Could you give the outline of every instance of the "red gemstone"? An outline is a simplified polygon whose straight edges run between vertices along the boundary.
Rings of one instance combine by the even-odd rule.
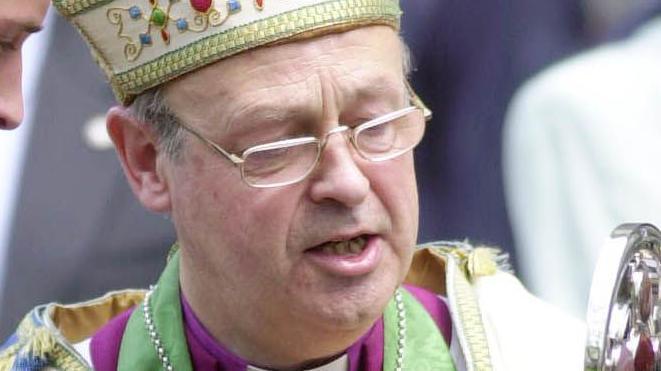
[[[262,9],[263,7],[263,0],[255,0],[255,3],[258,9]]]
[[[207,12],[211,6],[213,0],[190,0],[191,6],[196,10],[203,13]]]
[[[166,44],[169,44],[170,39],[170,35],[168,31],[164,29],[161,29],[161,36],[163,40]]]
[[[634,369],[637,371],[654,371],[655,367],[655,357],[653,345],[651,340],[646,334],[641,334],[634,358]]]

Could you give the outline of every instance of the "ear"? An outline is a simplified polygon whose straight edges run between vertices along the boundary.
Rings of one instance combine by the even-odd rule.
[[[141,203],[149,210],[162,213],[169,212],[171,208],[169,189],[165,172],[162,165],[164,160],[159,153],[157,143],[157,138],[149,126],[136,120],[125,107],[114,107],[107,113],[107,131],[114,144],[126,177],[134,193]]]

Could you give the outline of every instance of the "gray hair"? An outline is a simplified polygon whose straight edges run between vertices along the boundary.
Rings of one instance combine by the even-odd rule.
[[[136,120],[151,126],[157,136],[158,146],[173,160],[180,158],[183,145],[183,134],[179,119],[168,105],[160,86],[146,91],[137,96],[129,107],[129,111]],[[402,62],[404,75],[407,81],[412,70],[412,59],[410,51],[404,40],[400,38],[402,49]]]
[[[154,131],[157,137],[159,147],[172,159],[177,159],[181,154],[183,143],[183,135],[179,119],[168,105],[160,86],[146,91],[137,96],[129,107],[129,111],[134,118],[140,122],[149,125]]]

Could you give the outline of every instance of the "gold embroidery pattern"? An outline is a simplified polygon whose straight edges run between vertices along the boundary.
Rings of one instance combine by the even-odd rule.
[[[104,5],[115,0],[53,0],[54,5],[58,8],[59,12],[64,16],[68,17],[72,17],[85,12]]]
[[[54,5],[58,7],[59,10],[62,15],[68,17],[72,17],[109,3],[115,0],[53,0]],[[263,8],[263,4],[264,0],[253,0],[253,3],[256,9],[261,11]]]
[[[491,371],[493,368],[485,331],[478,302],[469,281],[467,267],[469,258],[475,251],[469,244],[461,244],[467,247],[445,246],[433,246],[431,251],[446,260],[448,266],[446,271],[448,275],[447,283],[453,287],[447,294],[453,293],[451,300],[455,301],[456,312],[458,319],[456,326],[459,330],[459,336],[463,337],[466,341],[467,352],[465,352],[469,370],[478,371]]]
[[[127,60],[132,62],[138,59],[144,47],[152,46],[152,28],[158,28],[162,39],[166,46],[170,44],[170,33],[167,27],[171,25],[181,33],[189,32],[200,33],[204,32],[210,27],[217,27],[224,23],[230,14],[237,12],[232,6],[237,4],[236,0],[227,2],[227,11],[222,13],[213,6],[213,1],[206,12],[196,11],[191,23],[186,17],[178,16],[172,12],[172,5],[179,1],[169,0],[164,10],[158,1],[152,0],[149,14],[137,5],[127,8],[109,8],[106,13],[108,21],[117,27],[117,37],[126,41],[124,49],[124,55]],[[147,29],[136,38],[124,33],[125,18],[129,22],[144,21]]]
[[[107,17],[110,23],[117,26],[117,34],[118,38],[125,40],[127,43],[124,48],[124,54],[127,59],[131,61],[135,60],[140,54],[142,50],[142,46],[131,37],[123,32],[124,28],[124,24],[121,11],[123,10],[114,8],[107,11]]]
[[[59,370],[86,371],[91,370],[82,360],[74,355],[72,350],[63,345],[54,330],[50,329],[42,323],[36,323],[35,317],[39,316],[39,307],[28,314],[20,323],[16,333],[18,339],[16,343],[4,350],[0,356],[0,369],[5,370],[13,367],[18,358],[25,357],[38,358],[48,363],[49,366]]]
[[[90,369],[87,365],[83,364],[80,360],[72,355],[71,352],[66,349],[58,342],[55,347],[51,350],[51,354],[55,361],[54,364],[55,368],[60,370],[75,371],[89,371]]]
[[[177,50],[165,54],[156,59],[125,72],[109,76],[110,81],[117,98],[125,104],[130,103],[135,95],[170,80],[175,77],[205,65],[255,47],[309,32],[321,32],[332,27],[351,26],[362,24],[385,24],[399,29],[399,17],[401,13],[397,2],[392,0],[336,0],[310,6],[287,12],[224,31],[197,41]]]
[[[474,370],[479,371],[483,371],[492,370],[491,360],[487,341],[479,307],[476,298],[468,281],[462,272],[458,269],[454,271],[454,281],[457,305],[459,310],[459,313],[472,358]]]

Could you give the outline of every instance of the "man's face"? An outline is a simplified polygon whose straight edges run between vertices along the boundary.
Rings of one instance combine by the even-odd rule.
[[[266,318],[271,322],[324,330],[349,329],[370,324],[377,318],[408,270],[418,227],[417,193],[412,153],[388,161],[373,163],[361,158],[343,134],[332,134],[315,171],[302,182],[284,187],[264,189],[253,188],[242,182],[239,170],[191,135],[186,133],[183,156],[178,160],[159,159],[171,195],[172,215],[182,248],[182,287],[211,290],[232,299],[232,306],[246,318]],[[300,42],[259,49],[230,58],[177,80],[166,88],[166,99],[179,118],[231,152],[238,153],[250,146],[280,139],[308,135],[320,137],[340,123],[352,126],[409,105],[404,82],[400,41],[395,32],[388,27],[370,27]],[[334,241],[358,241],[362,238],[367,242],[359,253],[344,252]]]
[[[23,117],[23,106],[21,86],[21,49],[24,41],[30,34],[39,30],[49,4],[48,0],[0,0],[0,129],[12,129],[18,126]]]

